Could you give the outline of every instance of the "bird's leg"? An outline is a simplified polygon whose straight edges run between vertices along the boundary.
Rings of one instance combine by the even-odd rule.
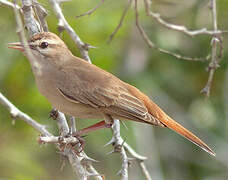
[[[98,130],[104,128],[110,128],[112,124],[106,124],[106,121],[102,120],[104,121],[101,121],[93,125],[86,128],[80,130],[72,134],[72,136],[78,136],[76,137],[83,135],[88,134],[86,133],[92,132],[96,130]]]
[[[104,118],[105,120],[99,122],[86,128],[85,128],[74,133],[72,133],[72,136],[79,136],[84,135],[90,132],[94,132],[93,131],[105,128],[110,128],[112,125],[114,121],[110,115],[104,114]]]

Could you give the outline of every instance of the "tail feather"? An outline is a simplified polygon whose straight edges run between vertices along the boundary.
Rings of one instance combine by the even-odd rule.
[[[187,139],[204,150],[205,151],[212,155],[212,156],[216,156],[215,152],[212,151],[205,143],[192,133],[188,130],[175,121],[169,117],[167,119],[169,120],[163,120],[161,119],[160,121],[169,128],[179,134]]]

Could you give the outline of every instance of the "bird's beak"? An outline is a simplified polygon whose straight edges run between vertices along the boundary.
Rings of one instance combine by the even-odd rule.
[[[13,43],[8,43],[9,46],[7,47],[9,48],[18,50],[22,52],[24,52],[24,48],[20,42],[17,42]]]

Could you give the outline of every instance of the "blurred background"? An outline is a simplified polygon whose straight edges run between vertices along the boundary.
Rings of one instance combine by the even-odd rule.
[[[118,24],[127,1],[118,0],[116,1],[106,0],[96,12],[91,15],[76,19],[75,16],[85,12],[94,7],[100,1],[82,0],[76,0],[63,3],[62,7],[66,18],[84,42],[88,43],[99,48],[90,50],[90,56],[94,64],[114,74],[123,80],[135,86],[148,95],[173,118],[192,131],[209,145],[217,154],[216,158],[212,157],[188,141],[168,129],[154,128],[148,125],[132,122],[126,122],[128,129],[121,127],[122,136],[138,153],[149,158],[145,161],[153,180],[177,180],[181,179],[190,180],[219,180],[228,179],[228,71],[227,67],[228,47],[227,34],[223,37],[224,56],[215,74],[210,98],[206,99],[200,92],[208,80],[207,62],[196,62],[180,60],[148,48],[135,26],[133,6],[129,10],[123,25],[111,43],[107,43],[109,36]],[[52,179],[75,179],[68,162],[62,172],[60,168],[62,159],[53,145],[39,145],[37,139],[39,134],[21,120],[17,120],[14,126],[8,111],[0,104],[0,179],[32,180],[37,179],[47,180]],[[57,127],[55,122],[48,118],[51,107],[49,103],[38,91],[28,61],[21,53],[7,48],[7,43],[18,41],[13,10],[0,4],[0,90],[13,104],[39,122],[46,125],[49,131],[57,135]],[[193,38],[187,36],[182,33],[168,30],[146,16],[141,0],[139,4],[141,24],[153,42],[162,48],[188,56],[197,57],[207,56],[210,51],[210,37],[205,35],[197,36]],[[208,8],[208,0],[154,0],[152,6],[153,11],[158,12],[168,21],[177,24],[181,24],[192,29],[207,28],[212,30],[211,12]],[[103,147],[110,139],[112,135],[110,130],[106,129],[89,134],[86,138],[85,152],[91,157],[100,162],[94,164],[95,168],[108,179],[119,179],[117,173],[121,167],[119,154],[104,155],[113,149],[110,147]],[[228,5],[227,0],[217,0],[218,22],[219,29],[228,30]],[[47,1],[41,0],[42,5],[50,12],[47,18],[49,30],[58,34],[57,27],[57,20]],[[136,180],[144,178],[137,163],[133,162],[129,170],[129,179]],[[80,56],[79,52],[68,34],[65,32],[60,35],[75,55]],[[95,120],[76,120],[77,128],[80,129],[96,122]]]

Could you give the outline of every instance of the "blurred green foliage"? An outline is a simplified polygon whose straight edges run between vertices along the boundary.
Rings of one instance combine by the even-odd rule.
[[[168,55],[162,54],[153,49],[149,49],[142,39],[135,26],[133,6],[129,11],[123,25],[111,43],[107,44],[108,38],[119,22],[126,1],[105,1],[97,11],[91,15],[76,19],[75,16],[85,12],[96,5],[99,1],[84,0],[84,1],[75,0],[63,3],[62,7],[66,18],[84,42],[88,43],[99,48],[90,50],[90,56],[94,64],[116,75],[121,79],[134,85],[146,93],[172,116],[205,140],[217,153],[217,158],[213,158],[193,145],[169,130],[149,127],[133,122],[126,122],[128,129],[122,128],[123,138],[140,153],[148,157],[146,162],[153,179],[175,179],[196,180],[200,179],[209,180],[213,179],[220,180],[228,178],[227,170],[228,164],[228,141],[228,73],[227,68],[228,64],[226,60],[228,55],[226,34],[223,39],[224,52],[220,68],[216,71],[210,99],[206,99],[200,92],[206,83],[209,74],[205,71],[209,63],[184,61],[176,59]],[[44,145],[40,146],[37,142],[38,133],[21,120],[16,120],[16,124],[12,126],[9,112],[0,105],[0,179],[30,180],[37,179],[74,179],[71,167],[67,164],[63,171],[60,171],[61,159],[53,145]],[[57,134],[56,122],[48,118],[51,107],[49,103],[37,90],[29,63],[21,53],[7,49],[7,43],[17,41],[16,26],[13,10],[0,4],[0,91],[20,109],[41,123],[46,125],[51,132]],[[158,45],[171,51],[194,57],[204,57],[210,52],[210,37],[203,35],[191,38],[181,33],[165,29],[146,16],[144,11],[142,2],[140,2],[140,20],[143,27],[153,41]],[[156,0],[152,6],[153,10],[161,13],[166,20],[177,24],[183,24],[192,29],[196,29],[204,27],[211,29],[211,16],[207,0],[198,1],[194,0],[186,1]],[[111,147],[102,147],[111,137],[111,132],[107,129],[92,133],[86,137],[86,146],[85,150],[91,157],[101,162],[94,164],[100,174],[105,174],[108,179],[117,179],[116,173],[120,170],[120,162],[118,153],[106,157],[105,153],[109,152]],[[228,4],[226,0],[219,0],[217,4],[219,29],[228,29]],[[57,27],[57,20],[47,1],[40,1],[49,12],[47,19],[49,30],[58,34]],[[64,32],[61,36],[71,50],[75,55],[80,56],[79,52],[68,34]],[[130,169],[130,179],[142,179],[143,177],[135,162]],[[77,128],[83,128],[95,122],[95,120],[77,120]],[[153,146],[147,146],[147,142],[153,141]],[[146,131],[151,134],[146,136]]]

